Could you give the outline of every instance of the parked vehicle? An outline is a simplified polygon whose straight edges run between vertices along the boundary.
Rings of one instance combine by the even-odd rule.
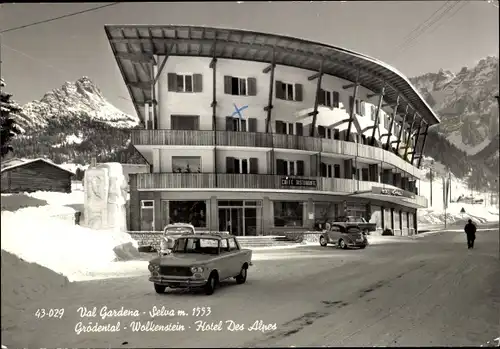
[[[334,244],[343,249],[346,249],[350,247],[357,247],[363,249],[368,245],[368,240],[359,227],[356,223],[347,223],[338,222],[332,223],[330,229],[324,230],[320,237],[320,245],[324,247],[330,244]]]
[[[371,223],[366,221],[363,217],[347,216],[339,216],[334,223],[338,222],[349,223],[356,223],[363,233],[363,234],[368,235],[373,231],[376,231],[376,223]]]
[[[168,255],[160,256],[150,261],[148,268],[151,274],[148,280],[154,283],[154,288],[157,293],[164,293],[167,287],[172,288],[204,288],[206,295],[212,295],[217,285],[223,280],[234,278],[238,284],[246,283],[248,269],[252,264],[252,251],[248,249],[242,249],[234,235],[219,233],[209,233],[205,234],[197,233],[184,235],[176,239],[172,252]]]
[[[170,254],[175,242],[175,240],[181,236],[188,234],[196,234],[195,229],[193,225],[186,223],[176,223],[165,226],[162,237],[161,236],[160,247],[158,253],[160,256]]]

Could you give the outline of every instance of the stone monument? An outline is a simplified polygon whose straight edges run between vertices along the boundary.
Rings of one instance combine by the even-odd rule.
[[[104,163],[97,165],[93,164],[85,171],[84,182],[84,225],[92,229],[101,230],[115,230],[124,232],[127,230],[126,217],[127,188],[128,186],[127,181],[123,173],[123,169],[121,163]]]

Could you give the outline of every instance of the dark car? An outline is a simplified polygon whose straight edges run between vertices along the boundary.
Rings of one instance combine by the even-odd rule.
[[[357,224],[349,223],[332,223],[329,230],[324,230],[320,237],[320,246],[326,246],[329,244],[333,244],[343,249],[346,249],[350,247],[357,247],[363,249],[368,245],[368,241],[366,237],[362,232],[361,228]]]

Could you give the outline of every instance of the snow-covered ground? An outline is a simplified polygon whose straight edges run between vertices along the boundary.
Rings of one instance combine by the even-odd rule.
[[[466,182],[451,175],[451,193],[448,199],[448,207],[446,210],[446,215],[447,223],[460,223],[464,222],[468,219],[473,219],[476,223],[499,222],[499,208],[497,204],[493,204],[491,200],[492,196],[490,192],[472,192],[468,187]],[[445,168],[440,162],[434,162],[433,167],[434,178],[431,185],[430,180],[424,177],[417,185],[419,194],[427,198],[429,207],[426,209],[418,209],[418,222],[421,224],[444,224],[445,214],[443,195],[443,177],[447,177],[447,173]],[[468,197],[472,196],[476,200],[482,199],[484,203],[478,204],[472,204],[457,202],[455,201],[461,196]],[[424,158],[423,169],[423,173],[429,172],[430,162],[431,158]],[[431,194],[432,187],[432,206],[430,200]],[[466,213],[461,213],[462,207]]]

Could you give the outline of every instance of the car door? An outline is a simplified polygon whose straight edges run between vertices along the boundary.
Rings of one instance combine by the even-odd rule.
[[[231,269],[231,276],[235,276],[239,274],[240,272],[241,267],[243,263],[242,259],[243,255],[241,254],[237,244],[236,243],[234,238],[228,238],[228,247],[230,255]]]
[[[221,239],[219,243],[220,252],[218,262],[217,260],[216,266],[219,271],[219,276],[221,280],[225,279],[231,276],[232,272],[231,254],[229,250],[228,245],[227,239]]]
[[[332,225],[329,232],[329,241],[332,243],[337,243],[341,236],[341,226],[340,226],[336,224],[332,224]]]

